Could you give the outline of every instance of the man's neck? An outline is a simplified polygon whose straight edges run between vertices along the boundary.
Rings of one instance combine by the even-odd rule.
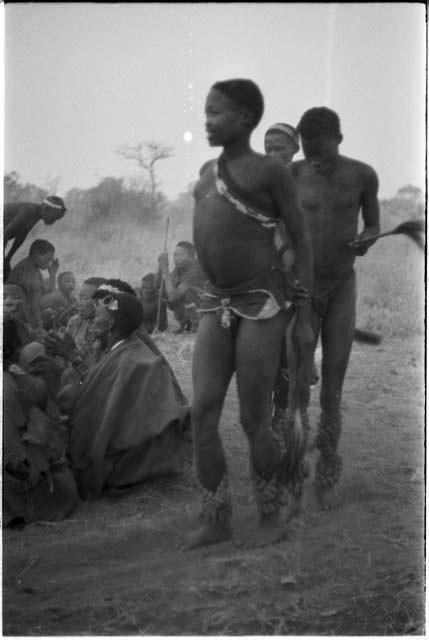
[[[225,159],[231,161],[243,156],[250,154],[252,150],[250,146],[250,134],[249,137],[240,138],[226,143],[223,148],[223,155]]]

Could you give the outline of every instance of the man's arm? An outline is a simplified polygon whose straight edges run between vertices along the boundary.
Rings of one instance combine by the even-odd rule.
[[[366,167],[366,171],[363,177],[363,186],[361,198],[361,208],[364,227],[362,231],[356,239],[351,245],[357,255],[361,256],[365,254],[370,246],[374,244],[377,240],[368,240],[373,236],[380,234],[380,219],[378,195],[378,191],[379,183],[377,173],[370,167]]]
[[[305,218],[303,213],[298,204],[297,188],[290,173],[287,168],[278,161],[271,159],[270,168],[272,178],[271,182],[272,186],[272,196],[281,218],[284,224],[292,245],[295,254],[294,269],[301,284],[311,292],[313,281],[313,259],[311,242]]]

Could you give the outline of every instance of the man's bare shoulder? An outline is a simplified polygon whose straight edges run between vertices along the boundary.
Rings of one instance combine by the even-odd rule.
[[[291,180],[291,173],[289,167],[284,164],[285,163],[273,156],[258,154],[259,158],[258,160],[260,169],[262,174],[268,182],[271,182],[279,180]]]
[[[364,178],[373,177],[377,175],[375,170],[368,164],[356,159],[343,156],[339,156],[343,167],[348,170],[357,173],[355,174]]]
[[[217,159],[213,159],[206,161],[201,167],[199,173],[200,178],[208,171],[213,169],[215,162],[216,164]]]
[[[293,178],[295,178],[299,176],[308,165],[307,161],[303,159],[304,160],[299,160],[291,162],[288,166],[288,168]]]

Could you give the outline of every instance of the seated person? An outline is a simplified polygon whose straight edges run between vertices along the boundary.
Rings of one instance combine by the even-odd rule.
[[[203,272],[196,257],[195,249],[192,243],[185,241],[180,241],[175,248],[173,258],[175,269],[170,273],[167,253],[163,253],[159,257],[160,272],[154,285],[159,288],[162,276],[164,280],[164,289],[168,299],[168,305],[173,311],[179,326],[178,332],[195,332],[198,327],[200,317],[198,311],[207,278]]]
[[[160,291],[155,286],[156,273],[149,273],[142,278],[139,298],[143,308],[143,324],[149,334],[153,333],[155,327],[160,331],[164,331],[168,328],[167,304],[164,297],[159,304]],[[159,312],[159,323],[157,327],[158,316]]]
[[[36,339],[36,334],[29,323],[27,315],[27,294],[24,285],[10,280],[4,284],[3,293],[3,313],[4,319],[14,319],[20,340],[23,345]]]
[[[65,457],[68,436],[66,427],[46,414],[48,395],[44,381],[24,372],[17,364],[21,343],[15,322],[11,317],[3,322],[4,355],[3,366],[3,526],[21,526],[39,520],[60,520],[72,513],[78,502],[78,496],[76,484]]]
[[[41,298],[40,305],[43,327],[45,331],[58,330],[60,329],[60,316],[65,312],[65,305],[62,296],[60,296],[56,290],[48,293],[43,294]]]
[[[71,462],[81,497],[94,499],[105,489],[117,489],[126,487],[154,477],[181,474],[188,466],[193,455],[189,426],[189,407],[179,401],[170,373],[162,357],[156,355],[135,333],[142,323],[143,315],[141,304],[135,295],[114,292],[115,288],[104,285],[100,291],[94,323],[94,333],[106,349],[98,363],[86,372],[82,363],[60,338],[50,338],[52,348],[67,353],[78,373],[80,384],[70,378],[58,396],[58,402],[63,413],[69,415]]]
[[[94,277],[85,280],[79,293],[78,302],[78,310],[77,314],[71,317],[66,326],[66,331],[73,339],[80,353],[83,358],[90,358],[94,343],[93,324],[95,313],[95,306],[92,296],[96,293],[97,289],[106,279]]]
[[[59,416],[56,404],[56,397],[60,389],[61,383],[61,377],[67,366],[67,362],[59,356],[51,355],[47,354],[45,346],[41,342],[33,341],[21,347],[18,363],[22,370],[28,374],[43,381],[46,387],[48,401],[45,410],[52,416]]]
[[[134,333],[155,355],[161,357],[166,368],[168,369],[172,383],[174,387],[178,401],[184,405],[188,405],[188,402],[172,369],[169,363],[160,350],[153,339],[149,334],[144,325],[143,321]],[[101,297],[104,288],[107,296],[110,292],[112,286],[116,292],[128,293],[136,297],[136,293],[129,283],[119,279],[108,279],[100,287],[97,292],[97,296]]]
[[[42,275],[41,271],[51,268],[54,261],[55,247],[49,242],[42,239],[38,239],[31,244],[28,257],[20,261],[12,270],[10,274],[9,280],[23,285],[27,293],[27,304],[28,320],[33,329],[41,336],[44,334],[41,315],[40,304],[42,296],[44,292]]]
[[[75,277],[73,273],[69,271],[61,272],[57,277],[57,286],[56,293],[61,299],[64,305],[64,310],[60,315],[58,320],[60,325],[65,327],[70,318],[77,313],[78,303],[76,296],[74,294],[76,283]]]

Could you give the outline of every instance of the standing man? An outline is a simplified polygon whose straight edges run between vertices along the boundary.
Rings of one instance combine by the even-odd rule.
[[[176,319],[180,326],[178,332],[196,332],[199,321],[197,310],[200,306],[201,298],[207,278],[203,272],[196,257],[194,245],[187,241],[181,241],[176,245],[173,256],[174,270],[170,273],[167,252],[159,256],[159,266],[164,279],[165,290],[168,300],[168,305],[173,311]]]
[[[4,279],[8,278],[11,268],[11,259],[21,245],[22,245],[30,231],[39,220],[43,220],[46,225],[51,225],[64,216],[66,209],[64,202],[59,196],[49,196],[44,200],[42,204],[23,202],[15,203],[6,203],[4,206],[4,251],[9,241],[13,240],[13,243],[8,252],[4,257]]]
[[[359,161],[340,155],[339,146],[343,139],[338,115],[326,107],[315,107],[305,112],[297,126],[305,159],[292,163],[289,167],[297,186],[300,205],[305,215],[311,238],[314,257],[314,272],[312,306],[312,327],[314,334],[314,352],[320,332],[322,348],[321,390],[320,394],[321,414],[315,443],[320,452],[316,468],[316,490],[322,508],[329,509],[341,505],[341,499],[336,490],[342,467],[342,459],[337,450],[341,432],[341,395],[352,344],[355,325],[356,293],[355,257],[364,255],[371,244],[364,240],[379,233],[378,176],[372,167]],[[358,235],[359,215],[361,211],[364,230]]]

